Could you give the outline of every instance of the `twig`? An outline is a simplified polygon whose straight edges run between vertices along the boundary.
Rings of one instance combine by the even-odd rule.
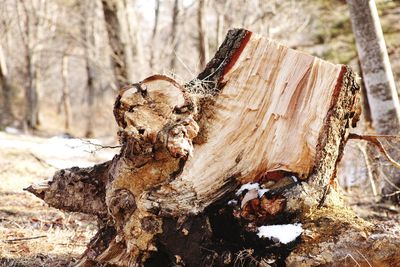
[[[29,156],[30,155],[40,163],[45,166],[48,167],[54,168],[56,169],[60,169],[42,159],[36,155],[32,152],[29,152]]]
[[[42,238],[48,237],[44,235],[41,236],[30,237],[22,238],[12,239],[6,240],[2,240],[2,242],[9,243],[21,241],[30,240]]]
[[[347,258],[349,257],[356,263],[358,267],[362,267],[361,266],[351,254],[347,254],[343,259],[340,260],[343,260],[344,258],[346,265],[347,263]]]
[[[119,145],[111,146],[107,145],[103,145],[94,143],[88,140],[81,139],[84,143],[98,147],[101,149],[113,149],[120,148],[123,146]]]
[[[97,144],[90,141],[89,140],[79,139],[80,140],[85,144],[88,145],[92,145],[96,148],[94,150],[90,151],[85,151],[92,154],[93,154],[98,151],[102,150],[103,149],[114,149],[123,147],[121,145],[117,145],[113,146]]]
[[[399,163],[392,158],[385,149],[382,144],[379,140],[378,138],[382,137],[385,138],[400,138],[399,136],[385,135],[380,136],[374,135],[360,135],[352,133],[350,133],[348,137],[350,139],[355,139],[367,141],[375,145],[378,149],[394,167],[400,169],[400,163]]]
[[[368,176],[371,186],[374,196],[375,199],[374,199],[376,202],[378,196],[377,189],[375,183],[373,179],[373,175],[371,167],[368,160],[368,156],[364,148],[363,149],[359,143],[358,146],[358,147],[361,152],[362,153],[364,158],[364,162],[365,162],[368,174]]]
[[[360,251],[356,249],[357,253],[358,253],[363,257],[370,267],[372,267],[372,266],[368,260]]]

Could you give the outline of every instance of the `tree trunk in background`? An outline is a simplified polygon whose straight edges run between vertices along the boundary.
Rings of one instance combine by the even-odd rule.
[[[29,130],[36,129],[39,125],[38,94],[36,86],[36,69],[35,62],[32,55],[28,51],[25,58],[26,62],[26,70],[28,74],[27,77],[27,81],[25,89],[25,98],[27,102],[26,104],[25,119],[26,124]]]
[[[222,1],[213,1],[211,2],[212,6],[213,11],[214,10],[217,21],[216,25],[215,40],[215,46],[216,48],[220,46],[223,40],[225,31],[226,21],[226,15],[229,9],[231,2],[231,0],[224,0]]]
[[[93,66],[94,53],[95,45],[95,40],[94,23],[96,23],[93,18],[94,18],[94,9],[98,7],[94,1],[90,1],[81,5],[81,11],[84,19],[82,25],[82,35],[84,42],[84,51],[85,67],[87,76],[86,91],[87,89],[86,101],[87,109],[86,120],[86,124],[84,136],[87,138],[90,138],[94,136],[94,131],[93,126],[95,122],[94,109],[95,103],[96,89],[94,84],[95,78],[95,66]]]
[[[198,3],[197,17],[198,31],[198,41],[199,61],[199,65],[200,69],[204,69],[204,68],[209,57],[209,48],[208,41],[207,32],[205,24],[205,11],[207,3],[207,0],[199,0]]]
[[[155,0],[155,16],[153,29],[151,39],[151,45],[152,47],[150,53],[150,68],[153,72],[154,62],[154,57],[156,49],[155,44],[155,39],[158,29],[159,18],[160,4],[160,0]]]
[[[61,74],[62,78],[62,103],[65,116],[64,125],[64,130],[67,134],[70,130],[71,122],[71,111],[70,92],[68,82],[68,76],[69,76],[68,72],[69,60],[69,56],[65,54],[62,58]]]
[[[393,75],[386,48],[376,6],[374,0],[348,0],[348,4],[350,11],[350,17],[351,19],[363,75],[368,95],[368,100],[371,107],[371,113],[375,130],[378,134],[399,134],[400,128],[400,106]]]
[[[218,14],[217,20],[216,31],[216,47],[217,47],[221,44],[223,36],[224,29],[225,15],[223,14]]]
[[[112,160],[89,168],[72,168],[58,171],[51,182],[27,189],[52,206],[60,209],[96,215],[100,223],[99,231],[91,241],[78,266],[95,266],[102,263],[120,266],[222,266],[239,264],[246,266],[259,262],[263,263],[272,262],[277,266],[299,266],[344,265],[349,254],[357,262],[366,258],[376,266],[399,260],[398,249],[400,241],[395,234],[388,237],[344,208],[333,190],[328,190],[336,174],[336,167],[346,141],[349,125],[355,123],[353,116],[359,91],[352,71],[346,66],[332,64],[301,52],[296,51],[243,29],[230,30],[215,56],[203,71],[191,82],[181,85],[171,78],[161,75],[155,75],[121,90],[114,105],[114,115],[119,127],[121,150]],[[303,223],[304,230],[303,237],[286,244],[256,237],[262,225],[299,223]],[[203,87],[204,94],[197,93],[199,85]]]
[[[132,4],[125,0],[118,1],[110,0],[103,0],[102,2],[107,31],[111,48],[113,52],[112,59],[114,67],[114,72],[117,83],[117,87],[121,87],[123,84],[131,82],[135,76],[135,71],[139,69],[135,66],[134,55],[137,54],[140,62],[140,56],[143,57],[138,50],[137,41],[138,40],[137,33],[137,28],[132,24],[136,24],[136,18],[134,16]]]
[[[7,64],[4,52],[2,47],[0,43],[0,81],[1,97],[2,101],[1,105],[0,122],[0,129],[8,125],[12,122],[14,118],[11,104],[12,102],[12,89],[8,80],[8,73]]]
[[[400,107],[398,94],[396,90],[393,74],[389,60],[375,1],[371,0],[347,0],[350,12],[350,17],[354,33],[365,86],[368,97],[373,126],[377,134],[388,135],[398,135],[400,132]],[[400,186],[400,176],[397,170],[390,166],[386,166],[379,170],[375,167],[375,172],[379,177],[383,184],[383,194],[389,194],[399,189],[384,180],[390,179],[395,185]],[[399,160],[400,152],[389,148],[389,152],[395,159]],[[386,176],[385,179],[381,176]]]
[[[132,1],[124,0],[127,1],[125,5],[127,10],[126,14],[128,19],[128,23],[130,36],[130,41],[131,49],[133,49],[134,61],[132,61],[132,73],[131,82],[138,79],[139,76],[144,74],[146,68],[145,55],[143,49],[142,31],[140,26],[140,17],[138,14],[134,5],[137,1]]]
[[[175,0],[174,3],[172,14],[171,35],[171,40],[172,50],[170,63],[170,67],[171,71],[175,71],[176,69],[176,61],[178,49],[179,47],[178,28],[180,17],[179,19],[180,13],[180,0]]]
[[[25,105],[24,123],[26,130],[36,129],[39,125],[39,102],[37,88],[36,89],[37,81],[36,83],[37,75],[37,63],[39,55],[36,53],[34,45],[37,40],[37,34],[41,25],[38,18],[34,21],[32,21],[34,13],[33,10],[35,10],[33,6],[29,10],[25,1],[20,0],[16,3],[17,7],[22,6],[22,10],[19,11],[23,14],[23,18],[20,18],[18,22],[22,40],[25,50],[25,73],[26,71],[25,95],[26,107]],[[36,11],[42,11],[44,3],[43,1],[39,1],[39,6]],[[32,27],[36,25],[36,29]]]
[[[86,62],[87,82],[87,103],[88,115],[89,115],[86,121],[86,126],[85,137],[88,138],[92,138],[94,135],[94,128],[93,130],[94,118],[97,116],[94,116],[95,91],[94,83],[94,79],[93,68],[91,67],[91,63],[89,58],[86,58]]]

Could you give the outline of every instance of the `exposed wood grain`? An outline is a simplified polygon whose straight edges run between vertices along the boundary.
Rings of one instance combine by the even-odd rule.
[[[206,225],[210,218],[217,218],[220,211],[210,207],[231,196],[236,188],[242,183],[274,181],[276,189],[274,195],[259,195],[255,192],[237,207],[242,210],[236,214],[245,221],[255,219],[254,223],[262,223],[287,209],[301,211],[305,196],[298,193],[297,182],[293,183],[291,176],[310,181],[310,187],[319,194],[308,195],[307,203],[316,203],[326,190],[330,180],[335,176],[336,163],[340,158],[347,128],[353,116],[358,88],[351,70],[341,65],[336,65],[292,49],[242,29],[231,30],[215,56],[199,76],[185,85],[181,85],[169,77],[154,75],[140,82],[121,89],[114,107],[114,115],[119,127],[118,133],[121,144],[121,153],[101,168],[97,167],[99,177],[92,177],[95,172],[91,169],[72,169],[56,174],[49,187],[29,190],[53,206],[72,211],[78,211],[96,214],[101,217],[102,227],[93,239],[80,264],[84,267],[87,262],[105,262],[118,265],[143,264],[155,250],[161,249],[160,243],[170,244],[169,236],[176,236],[176,240],[187,240],[193,247],[184,258],[190,262],[204,254],[201,244],[212,244],[213,234],[220,228]],[[93,181],[102,182],[95,197],[85,195],[91,192],[80,188],[92,188]],[[168,253],[184,252],[184,244],[179,244]],[[225,221],[230,224],[235,217],[224,210]],[[175,234],[186,223],[193,226],[192,230],[180,231]],[[72,197],[65,203],[65,193],[59,193],[62,187]],[[195,231],[206,231],[206,236],[197,235]],[[296,192],[282,196],[282,192],[291,191]],[[236,229],[240,229],[240,224],[236,222]]]

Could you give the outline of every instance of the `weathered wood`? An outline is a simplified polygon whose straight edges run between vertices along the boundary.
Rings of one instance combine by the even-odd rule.
[[[156,75],[122,89],[115,102],[114,114],[119,127],[121,151],[113,160],[91,169],[82,170],[75,168],[57,174],[47,188],[41,187],[40,192],[33,187],[28,189],[54,207],[95,214],[101,218],[102,226],[82,258],[81,266],[97,262],[105,262],[118,265],[143,264],[160,264],[157,259],[169,260],[179,254],[176,262],[193,266],[200,262],[204,265],[232,263],[231,255],[241,249],[243,244],[265,254],[265,249],[271,242],[257,239],[254,231],[258,225],[279,221],[292,221],[295,214],[319,205],[326,194],[330,182],[335,176],[336,165],[346,138],[346,129],[351,125],[357,100],[358,86],[350,69],[341,65],[335,65],[287,47],[242,29],[230,31],[215,56],[199,76],[185,85],[181,85],[172,79],[161,75]],[[270,191],[263,195],[233,194],[238,185],[255,181]],[[76,192],[91,187],[98,182],[96,197]],[[298,179],[310,181],[306,194],[301,192]],[[226,201],[233,198],[240,202],[232,207],[226,207]],[[57,194],[61,189],[70,193],[69,200],[65,203],[65,194]],[[282,262],[289,252],[283,249],[278,259]],[[221,225],[230,225],[231,235]]]

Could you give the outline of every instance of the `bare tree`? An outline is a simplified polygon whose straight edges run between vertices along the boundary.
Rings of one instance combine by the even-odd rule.
[[[398,134],[400,130],[400,105],[391,68],[376,6],[374,1],[370,0],[347,0],[350,12],[350,16],[356,40],[356,43],[367,93],[372,115],[373,125],[377,133],[382,134]]]
[[[398,94],[396,90],[395,84],[391,67],[389,60],[375,1],[371,0],[347,0],[350,12],[350,16],[355,37],[361,67],[369,103],[373,126],[377,134],[386,135],[398,135],[400,132],[400,106]],[[375,170],[375,174],[383,181],[382,189],[384,193],[389,194],[398,189],[400,185],[400,178],[396,171],[390,167],[384,168],[381,170]],[[391,148],[390,152],[398,156],[399,152]]]
[[[62,94],[61,101],[63,108],[65,116],[64,121],[64,129],[67,133],[68,132],[70,131],[71,121],[71,109],[70,92],[68,82],[69,73],[68,69],[69,61],[69,57],[66,53],[62,58],[61,66]]]
[[[179,46],[178,33],[178,28],[180,13],[180,0],[175,0],[174,2],[172,15],[171,36],[171,41],[173,53],[171,56],[170,65],[171,70],[174,71],[176,68],[176,54],[178,50]]]
[[[33,2],[31,2],[29,8],[27,1],[20,0],[16,1],[18,18],[18,25],[25,52],[25,70],[26,74],[25,95],[25,99],[26,103],[24,124],[28,130],[37,128],[39,125],[39,103],[37,87],[38,70],[37,66],[39,58],[38,52],[34,50],[39,47],[35,47],[39,37],[41,23],[41,19],[36,12],[43,12],[45,2],[42,0],[38,1],[38,5],[36,8]]]
[[[155,16],[153,29],[151,39],[151,46],[152,48],[150,52],[150,68],[152,69],[154,65],[154,56],[156,48],[154,47],[155,43],[155,38],[158,30],[159,18],[160,4],[160,0],[155,0]]]
[[[199,61],[200,69],[204,68],[206,64],[206,61],[209,57],[209,50],[207,33],[205,23],[205,11],[207,3],[207,0],[199,0],[198,3],[197,17],[198,31],[198,39]]]
[[[93,59],[95,56],[95,35],[94,24],[96,23],[94,20],[94,13],[96,9],[96,1],[90,1],[86,3],[81,5],[81,10],[83,17],[82,26],[82,33],[84,48],[84,54],[85,68],[87,77],[86,88],[86,92],[85,96],[87,108],[87,114],[86,122],[85,137],[89,138],[94,136],[94,132],[93,128],[94,122],[94,116],[92,116],[94,112],[96,90],[94,82],[95,82],[95,67],[93,63]]]
[[[8,80],[8,70],[6,62],[6,58],[2,47],[0,43],[0,83],[2,100],[2,104],[0,116],[0,128],[7,125],[8,124],[12,121],[13,117],[13,113],[11,104],[12,100],[12,93],[10,84]]]
[[[137,43],[140,42],[139,28],[134,26],[137,22],[138,19],[133,8],[134,1],[124,0],[119,1],[109,0],[102,0],[105,21],[111,48],[113,52],[112,59],[113,59],[114,71],[117,82],[120,85],[124,83],[131,82],[135,79],[135,61],[134,57],[136,54],[137,61],[140,65],[144,64],[143,54],[141,51],[141,45]]]
[[[225,19],[228,8],[231,2],[231,0],[227,0],[225,1],[213,1],[214,5],[214,9],[216,12],[216,21],[217,19],[216,28],[215,47],[218,47],[221,43],[223,39],[225,32],[224,33],[225,25]]]

